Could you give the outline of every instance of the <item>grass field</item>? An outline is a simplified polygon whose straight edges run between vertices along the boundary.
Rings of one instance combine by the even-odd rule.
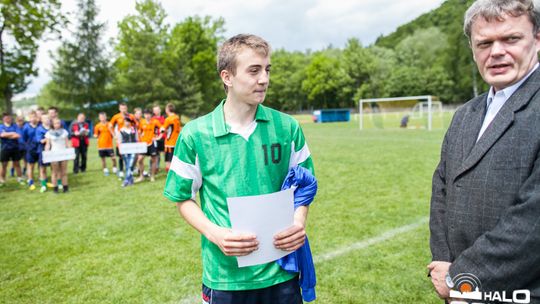
[[[31,192],[16,184],[13,178],[0,192],[0,303],[199,303],[201,267],[198,234],[180,219],[174,206],[161,195],[166,176],[162,172],[155,183],[146,182],[123,190],[117,178],[102,176],[96,152],[93,148],[89,154],[90,170],[84,174],[70,175],[70,194],[60,194]],[[425,268],[430,259],[427,221],[432,174],[437,162],[444,130],[371,130],[359,131],[355,120],[349,123],[319,124],[305,123],[303,127],[313,156],[319,181],[319,193],[310,210],[308,232],[313,253],[317,261],[317,303],[440,303],[432,290]],[[379,238],[385,233],[410,224],[418,224],[392,237]]]

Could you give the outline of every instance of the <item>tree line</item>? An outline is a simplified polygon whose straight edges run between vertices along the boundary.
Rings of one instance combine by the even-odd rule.
[[[70,113],[80,111],[91,113],[116,110],[114,101],[125,101],[132,107],[160,103],[173,102],[185,115],[196,116],[209,112],[225,96],[216,68],[216,54],[218,46],[224,40],[225,20],[217,18],[193,16],[174,24],[166,24],[166,12],[157,0],[139,0],[136,4],[136,12],[120,20],[118,36],[107,42],[102,41],[106,25],[97,21],[99,10],[94,0],[79,0],[76,27],[71,38],[64,41],[53,54],[52,80],[44,86],[38,97],[41,106],[55,105]],[[447,0],[438,8],[399,28],[391,35],[379,37],[373,45],[365,46],[356,38],[349,39],[343,48],[328,47],[321,50],[292,51],[277,49],[272,52],[271,82],[265,103],[278,110],[293,112],[318,108],[330,108],[355,107],[360,98],[369,98],[420,95],[436,95],[445,103],[463,103],[485,88],[485,84],[477,82],[478,77],[467,41],[461,30],[462,16],[470,0]],[[67,23],[60,16],[60,4],[55,0],[43,0],[39,5],[30,0],[14,1],[1,0],[2,4],[2,42],[0,52],[2,75],[0,79],[4,110],[10,110],[11,96],[26,89],[28,76],[37,73],[32,61],[39,40],[47,33],[58,33]],[[7,43],[6,33],[18,40],[16,27],[8,27],[14,16],[10,6],[19,7],[21,17],[25,15],[24,10],[33,11],[37,5],[46,13],[26,21],[19,18],[18,22],[38,22],[42,19],[41,32],[23,36],[34,42],[34,54],[26,54],[26,65],[17,65],[17,43],[10,48]]]

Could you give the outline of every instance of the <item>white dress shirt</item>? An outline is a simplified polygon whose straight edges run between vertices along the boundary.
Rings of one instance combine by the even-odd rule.
[[[524,77],[518,82],[513,85],[506,88],[495,93],[493,87],[490,88],[489,93],[487,99],[486,112],[482,126],[478,135],[477,140],[478,141],[505,103],[520,86],[524,82],[528,79],[533,72],[538,68],[539,64],[537,63],[531,71]]]

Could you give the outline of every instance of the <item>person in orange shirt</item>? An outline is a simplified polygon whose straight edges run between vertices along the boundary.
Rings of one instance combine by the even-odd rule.
[[[157,145],[157,141],[160,136],[160,131],[161,126],[160,122],[156,119],[152,119],[152,112],[147,108],[144,112],[144,119],[141,120],[139,124],[139,129],[140,141],[147,143],[147,150],[146,154],[139,154],[138,160],[139,166],[139,172],[144,172],[144,160],[145,156],[151,156],[150,180],[155,182],[155,175],[157,167],[157,158],[158,154]],[[140,182],[144,180],[144,175],[140,174],[136,181],[136,182]]]
[[[133,122],[135,118],[132,114],[128,113],[128,108],[127,104],[123,102],[119,104],[119,113],[115,114],[111,119],[108,126],[109,130],[113,136],[117,141],[116,154],[119,158],[119,168],[118,175],[121,180],[124,174],[123,171],[124,170],[123,165],[123,160],[118,148],[119,143],[117,138],[116,137],[116,130],[120,130],[124,125],[124,121],[126,117],[129,117]]]
[[[175,112],[175,108],[172,103],[168,103],[165,108],[167,116],[163,125],[161,132],[165,134],[165,155],[166,171],[169,170],[177,140],[179,135],[182,128],[181,120],[179,116]]]
[[[115,175],[117,172],[117,165],[116,158],[114,154],[113,145],[113,135],[110,131],[106,113],[102,112],[99,115],[99,123],[95,125],[94,130],[94,137],[98,139],[97,143],[98,147],[98,154],[102,161],[102,166],[104,175],[107,176],[109,175],[109,171],[106,164],[106,158],[109,157],[111,158],[113,166],[112,170]]]

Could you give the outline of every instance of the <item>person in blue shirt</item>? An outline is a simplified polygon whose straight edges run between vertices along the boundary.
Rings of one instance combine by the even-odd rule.
[[[31,111],[29,115],[29,120],[27,124],[23,127],[22,136],[24,144],[26,148],[25,152],[25,158],[27,165],[26,175],[27,175],[29,190],[35,190],[36,187],[34,183],[34,165],[38,162],[39,158],[38,149],[39,142],[37,142],[35,138],[37,129],[39,125],[39,120],[37,115],[35,111]]]
[[[0,160],[1,164],[0,169],[0,187],[4,186],[5,182],[7,169],[9,161],[11,161],[14,168],[17,174],[17,178],[19,183],[23,182],[22,178],[22,174],[20,166],[20,160],[19,145],[18,140],[20,136],[17,130],[17,126],[13,122],[12,116],[8,113],[4,113],[2,117],[3,124],[0,127],[0,140],[1,144],[0,155]]]
[[[47,168],[51,165],[48,163],[43,163],[42,153],[45,149],[46,140],[44,135],[49,131],[51,124],[48,115],[41,115],[41,125],[38,126],[36,130],[35,135],[34,141],[36,142],[37,146],[38,159],[40,180],[41,184],[40,193],[47,191]],[[50,186],[54,186],[51,183]]]
[[[25,157],[26,151],[26,145],[23,139],[22,133],[23,129],[26,124],[26,122],[23,116],[19,115],[18,115],[15,120],[17,128],[17,131],[16,131],[19,135],[18,141],[19,151],[21,159],[20,159],[22,162],[21,167],[23,178],[26,174],[26,165],[27,165]],[[11,176],[13,176],[13,173],[14,169],[12,166],[11,171]]]

